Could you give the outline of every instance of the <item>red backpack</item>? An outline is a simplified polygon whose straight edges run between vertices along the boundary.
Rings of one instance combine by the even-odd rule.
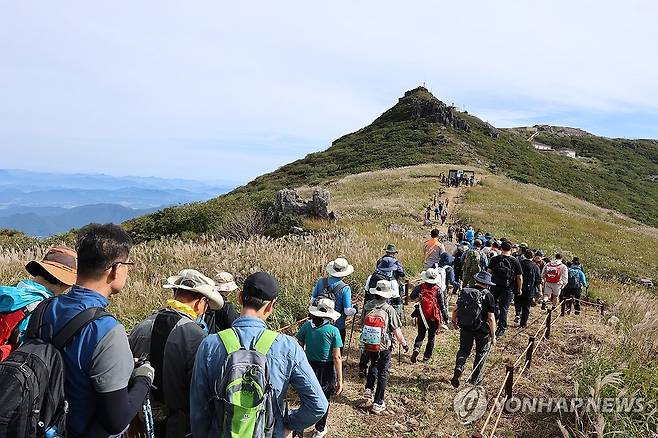
[[[390,338],[387,331],[388,325],[388,315],[382,306],[380,307],[376,307],[369,311],[364,318],[363,329],[359,340],[363,343],[365,352],[373,352],[377,353],[390,348]]]
[[[561,274],[562,264],[557,264],[551,263],[546,266],[546,270],[545,274],[546,282],[555,284],[559,282],[561,278]]]
[[[421,283],[421,295],[420,304],[423,314],[427,320],[437,321],[441,320],[437,299],[437,295],[439,291],[438,285],[431,285],[427,283]]]
[[[27,315],[26,309],[20,309],[12,312],[4,313],[0,313],[0,361],[6,359],[13,350],[18,347],[19,337],[19,332],[18,327]]]

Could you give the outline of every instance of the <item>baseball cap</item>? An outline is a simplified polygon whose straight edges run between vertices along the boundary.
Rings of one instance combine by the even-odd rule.
[[[508,241],[503,241],[500,246],[500,249],[504,251],[508,251],[512,249],[512,246],[510,242]]]
[[[273,301],[279,296],[280,292],[279,284],[275,278],[269,274],[264,272],[256,272],[256,273],[249,275],[246,279],[243,286],[243,297],[251,296],[266,301]]]

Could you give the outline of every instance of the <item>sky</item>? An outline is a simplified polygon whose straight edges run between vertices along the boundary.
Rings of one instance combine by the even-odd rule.
[[[0,168],[171,177],[239,184],[312,152],[328,148],[334,139],[365,126],[398,101],[405,91],[424,83],[438,98],[500,127],[545,123],[578,127],[606,137],[658,138],[658,25],[658,1],[559,0],[435,1],[266,1],[236,2],[199,0],[190,2],[158,0],[97,2],[61,0],[50,2],[0,0]]]

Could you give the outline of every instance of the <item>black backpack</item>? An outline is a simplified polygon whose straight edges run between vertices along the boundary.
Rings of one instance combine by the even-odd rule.
[[[342,281],[337,282],[333,287],[329,285],[328,278],[324,277],[322,280],[322,289],[318,295],[314,300],[312,305],[317,305],[320,299],[327,298],[331,300],[335,303],[338,295],[347,285]]]
[[[155,377],[153,383],[152,394],[153,400],[164,403],[163,380],[164,355],[166,343],[169,336],[182,317],[180,314],[172,311],[164,311],[158,313],[154,321],[151,336],[150,349],[148,358],[155,371]]]
[[[64,363],[61,351],[83,327],[97,319],[110,314],[101,308],[95,307],[84,310],[70,321],[57,333],[52,338],[51,342],[42,341],[41,330],[43,323],[43,314],[54,298],[50,298],[39,304],[32,314],[25,336],[25,343],[12,352],[6,360],[0,363],[0,436],[8,438],[23,438],[46,437],[46,431],[54,428],[57,432],[57,436],[65,436],[66,428],[66,413],[68,409],[64,391]]]
[[[480,329],[482,325],[482,304],[484,297],[484,291],[476,288],[463,288],[460,293],[457,305],[457,309],[458,323],[460,328],[475,331]]]
[[[498,263],[495,270],[494,268],[492,274],[492,279],[495,284],[497,289],[503,289],[507,290],[512,284],[514,277],[514,271],[512,265],[511,256],[507,256],[501,255]]]

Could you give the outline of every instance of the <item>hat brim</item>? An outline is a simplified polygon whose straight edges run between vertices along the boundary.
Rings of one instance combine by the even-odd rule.
[[[310,315],[319,317],[324,318],[328,318],[334,321],[335,321],[341,317],[340,313],[334,310],[330,312],[326,312],[320,311],[317,307],[313,306],[312,306],[310,307],[309,308],[309,313]]]
[[[194,287],[185,286],[185,285],[174,284],[175,281],[181,277],[179,276],[172,276],[167,279],[167,283],[161,286],[166,289],[179,289],[186,290],[200,294],[209,299],[209,309],[216,310],[220,310],[224,305],[224,299],[221,294],[217,289],[216,286],[202,284]]]
[[[397,250],[391,250],[387,248],[383,248],[385,249],[381,250],[387,253],[389,253],[396,254],[400,252]]]
[[[233,281],[229,282],[216,284],[216,289],[221,292],[231,292],[237,289],[239,289],[238,288],[237,284]]]
[[[327,264],[326,268],[326,272],[333,277],[341,278],[344,277],[351,275],[354,271],[354,269],[353,265],[348,264],[347,268],[345,270],[341,271],[336,271],[333,267],[333,262],[331,262]]]
[[[421,274],[421,280],[426,283],[431,284],[439,284],[441,283],[441,279],[437,277],[438,278],[428,278],[426,275],[424,271]]]
[[[44,270],[54,277],[62,283],[68,286],[74,285],[77,277],[76,272],[62,267],[60,265],[47,262],[33,260],[26,264],[25,268],[30,275],[36,276],[40,274],[40,270]]]
[[[476,283],[484,284],[487,285],[492,286],[496,286],[496,284],[490,281],[485,281],[480,279],[476,276],[474,274],[473,278],[474,278]]]
[[[381,291],[376,288],[370,288],[369,291],[370,294],[377,295],[384,298],[389,299],[397,296],[397,294],[393,291],[387,292]]]

